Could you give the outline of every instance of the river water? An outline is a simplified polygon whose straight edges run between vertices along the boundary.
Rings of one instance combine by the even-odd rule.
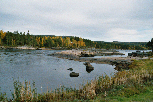
[[[26,80],[32,82],[30,83],[35,82],[37,90],[38,93],[47,92],[47,88],[49,90],[53,90],[57,88],[61,85],[61,86],[70,87],[75,88],[73,87],[79,88],[79,86],[83,84],[84,85],[88,81],[90,81],[102,75],[106,75],[110,76],[117,72],[114,68],[116,66],[112,66],[107,64],[99,64],[91,63],[94,68],[94,70],[90,72],[90,73],[86,71],[86,68],[83,62],[75,61],[66,59],[62,59],[50,56],[47,55],[56,52],[58,52],[58,50],[19,50],[15,49],[17,50],[0,50],[0,92],[6,92],[7,96],[11,97],[11,94],[14,90],[13,84],[14,80],[18,80],[22,82]],[[72,71],[66,69],[73,68],[73,73],[74,72],[79,73],[79,77],[70,77],[69,75]],[[125,53],[127,52],[125,51],[120,51]]]

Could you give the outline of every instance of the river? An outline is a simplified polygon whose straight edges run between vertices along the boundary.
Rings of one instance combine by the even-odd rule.
[[[14,80],[18,80],[22,82],[26,80],[32,82],[30,83],[35,82],[37,90],[38,93],[47,92],[47,88],[49,90],[53,90],[57,88],[61,85],[61,86],[70,87],[75,88],[73,87],[79,88],[79,86],[83,84],[84,85],[88,81],[95,80],[93,79],[97,78],[102,75],[106,75],[110,76],[117,72],[114,68],[115,66],[110,65],[106,64],[99,64],[91,63],[94,68],[94,70],[90,72],[90,73],[86,71],[86,68],[83,62],[75,61],[66,59],[62,59],[50,56],[47,55],[56,52],[60,51],[58,50],[20,50],[14,49],[12,50],[0,50],[0,92],[6,92],[7,96],[11,97],[11,94],[14,90],[13,84]],[[73,68],[73,71],[79,73],[79,77],[70,77],[69,75],[72,71],[66,69]],[[128,51],[124,50],[125,51],[120,51],[126,53],[131,51],[132,50]],[[100,56],[103,57],[105,56]]]

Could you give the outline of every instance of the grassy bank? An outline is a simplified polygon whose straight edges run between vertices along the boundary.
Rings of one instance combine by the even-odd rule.
[[[56,101],[66,101],[64,102],[71,101],[99,101],[106,101],[110,102],[125,101],[153,101],[153,60],[148,59],[146,60],[136,60],[130,65],[130,69],[128,70],[123,70],[118,72],[113,76],[111,78],[107,76],[101,76],[97,79],[92,81],[84,86],[81,86],[79,90],[74,89],[70,88],[61,87],[58,89],[51,91],[47,91],[46,93],[38,94],[36,88],[35,90],[35,85],[33,82],[33,86],[30,86],[30,82],[20,83],[22,82],[16,81],[14,83],[14,90],[13,97],[12,101],[37,101],[41,102]],[[7,98],[6,95],[1,93],[0,96],[0,101],[8,101],[11,100]]]

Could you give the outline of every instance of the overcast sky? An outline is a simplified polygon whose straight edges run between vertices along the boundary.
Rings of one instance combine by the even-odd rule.
[[[13,32],[17,30],[20,32],[25,32],[30,31],[30,34],[37,35],[41,35],[72,36],[76,36],[80,37],[94,41],[105,41],[110,42],[114,41],[131,42],[146,42],[150,41],[153,36],[153,0],[0,0],[0,30]]]

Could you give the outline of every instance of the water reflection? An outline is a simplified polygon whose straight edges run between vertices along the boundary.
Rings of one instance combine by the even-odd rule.
[[[87,65],[86,67],[86,71],[89,73],[93,71],[94,69],[87,68]]]
[[[89,62],[85,62],[84,64],[86,67],[86,71],[89,73],[94,70],[94,68]]]

